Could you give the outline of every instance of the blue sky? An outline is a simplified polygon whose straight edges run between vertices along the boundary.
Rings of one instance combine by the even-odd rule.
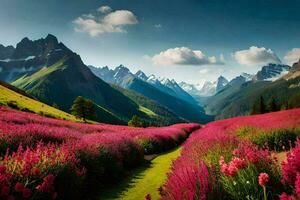
[[[255,73],[264,63],[273,62],[291,63],[300,58],[300,11],[300,0],[174,0],[170,1],[164,0],[37,0],[0,0],[0,43],[6,45],[15,44],[26,36],[32,39],[38,39],[51,33],[73,50],[80,54],[85,63],[97,66],[102,66],[106,65],[114,67],[120,64],[127,65],[133,72],[142,69],[147,73],[174,78],[178,81],[184,81],[196,83],[205,80],[214,80],[221,74],[230,79],[242,72]]]

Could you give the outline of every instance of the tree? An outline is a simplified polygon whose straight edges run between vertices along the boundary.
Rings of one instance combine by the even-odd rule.
[[[129,122],[128,121],[128,126],[135,127],[143,127],[143,123],[141,119],[136,115],[135,114]]]
[[[74,101],[72,106],[70,110],[71,110],[71,114],[73,114],[75,116],[79,118],[83,118],[84,122],[86,119],[86,113],[85,104],[85,100],[82,96],[78,96]]]
[[[275,98],[273,97],[272,96],[270,100],[269,100],[267,108],[268,108],[268,112],[273,112],[278,111],[278,110]]]
[[[96,111],[94,102],[90,100],[86,100],[85,103],[86,114],[86,118],[93,120],[95,120],[96,116]]]
[[[83,118],[83,119],[85,122],[87,118],[88,119],[94,120],[96,117],[96,110],[94,102],[90,100],[86,99],[81,96],[78,96],[74,101],[72,106],[70,110],[73,115],[79,118]]]
[[[254,114],[262,114],[266,112],[266,110],[264,100],[262,96],[260,96],[260,97],[253,105],[251,112],[252,116]]]

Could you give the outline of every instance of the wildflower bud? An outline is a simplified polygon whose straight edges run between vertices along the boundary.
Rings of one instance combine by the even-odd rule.
[[[17,182],[15,186],[15,191],[19,192],[23,192],[24,188],[24,185],[22,183],[18,182]]]
[[[269,175],[266,173],[260,173],[259,178],[258,176],[259,185],[261,185],[262,187],[266,187],[265,186],[269,180]]]
[[[41,174],[41,170],[40,169],[36,167],[37,168],[33,168],[32,170],[32,174],[36,176],[37,175]]]

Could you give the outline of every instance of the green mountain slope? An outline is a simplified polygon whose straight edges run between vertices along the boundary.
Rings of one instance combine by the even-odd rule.
[[[166,107],[162,106],[156,102],[140,94],[133,91],[122,88],[118,86],[112,85],[113,87],[121,92],[132,100],[139,105],[140,105],[140,110],[145,113],[151,118],[149,119],[143,119],[149,124],[155,124],[159,125],[168,124],[172,124],[180,122],[184,122],[184,120],[180,118],[174,113],[166,108]]]
[[[212,119],[204,113],[203,108],[195,103],[189,103],[192,102],[197,102],[191,97],[192,100],[188,101],[184,100],[175,94],[171,95],[171,91],[175,92],[161,83],[156,82],[156,86],[153,85],[137,77],[129,71],[129,69],[121,65],[114,70],[107,69],[107,67],[101,68],[90,67],[91,71],[97,76],[107,82],[138,93],[148,98],[165,107],[177,115],[181,118],[187,120],[187,121],[200,122],[204,123]]]
[[[70,120],[75,121],[79,121],[74,116],[70,114],[40,102],[34,99],[27,94],[23,91],[19,89],[15,88],[8,84],[1,81],[0,82],[0,105],[8,106],[12,106],[21,110],[33,112],[38,114],[42,114],[46,116],[49,116],[62,119]]]
[[[174,97],[161,91],[139,79],[135,78],[131,79],[130,79],[128,83],[126,88],[134,91],[144,95],[145,96],[153,100],[166,107],[174,113],[184,119],[188,121],[199,122],[205,123],[211,120],[211,118],[205,114],[204,109],[199,106],[192,104],[189,103],[185,101]]]
[[[0,80],[4,80],[25,91],[39,100],[49,105],[56,104],[63,110],[68,112],[74,100],[78,96],[82,96],[96,102],[98,121],[106,123],[121,124],[125,124],[131,119],[133,115],[137,115],[144,120],[154,125],[165,125],[172,123],[180,122],[183,120],[197,122],[204,122],[209,121],[201,107],[186,102],[164,93],[149,85],[146,87],[143,86],[144,82],[138,79],[124,79],[129,86],[128,88],[140,93],[144,94],[142,91],[145,90],[145,97],[152,99],[151,103],[146,99],[141,100],[141,98],[124,91],[117,90],[92,73],[90,69],[82,62],[80,56],[70,50],[53,35],[46,36],[48,37],[33,41],[25,38],[14,48],[8,50],[13,51],[4,55],[11,57],[6,57],[0,60]]]
[[[78,96],[83,96],[92,100],[99,106],[97,112],[101,122],[114,123],[125,123],[135,114],[141,114],[138,108],[140,107],[124,95],[92,74],[88,68],[83,64],[79,56],[70,52],[69,54],[65,55],[51,66],[45,66],[38,71],[30,75],[25,75],[12,83],[16,87],[23,89],[29,93],[47,104],[51,104],[56,103],[59,107],[67,112],[70,108],[74,99]]]

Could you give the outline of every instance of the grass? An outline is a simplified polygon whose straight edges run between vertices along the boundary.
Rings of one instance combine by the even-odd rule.
[[[150,117],[155,117],[158,115],[151,110],[145,107],[140,105],[139,108],[140,111],[145,113],[146,114]]]
[[[180,154],[182,148],[176,148],[171,151],[161,154],[155,158],[151,161],[147,161],[140,167],[132,171],[130,175],[116,186],[109,190],[105,190],[105,192],[100,199],[103,200],[121,199],[124,200],[143,200],[146,194],[150,194],[153,200],[159,199],[159,194],[157,189],[164,184],[167,177],[167,173],[169,172],[172,161],[176,159]]]
[[[56,118],[65,119],[67,120],[78,121],[73,115],[67,113],[53,107],[30,98],[22,95],[7,88],[1,85],[0,86],[0,104],[6,105],[11,102],[12,102],[17,105],[19,109],[25,109],[25,108],[35,113],[39,114],[43,113],[47,115],[50,115]]]

